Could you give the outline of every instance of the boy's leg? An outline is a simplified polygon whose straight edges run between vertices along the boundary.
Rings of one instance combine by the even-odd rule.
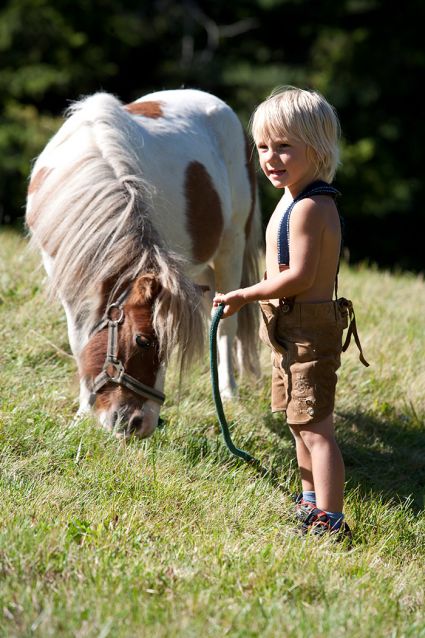
[[[305,491],[315,491],[312,468],[312,462],[311,455],[302,438],[300,431],[296,427],[290,426],[291,432],[295,440],[297,461],[300,472],[303,493]]]
[[[343,497],[345,477],[345,471],[343,459],[334,434],[333,414],[319,423],[311,425],[290,426],[296,430],[311,458],[311,468],[314,487],[308,489],[315,489],[317,508],[325,511],[338,512],[343,512]],[[302,463],[306,463],[304,450],[300,446]],[[297,447],[297,459],[298,457],[298,445]]]

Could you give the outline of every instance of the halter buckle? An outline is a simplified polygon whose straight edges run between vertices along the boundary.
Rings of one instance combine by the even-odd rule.
[[[124,310],[122,306],[117,303],[113,303],[107,308],[105,318],[111,323],[116,325],[121,324],[124,318]],[[116,310],[119,312],[118,317],[114,319],[111,313],[112,312]]]
[[[109,378],[109,380],[118,384],[120,383],[122,375],[124,372],[124,368],[122,363],[118,360],[110,358],[110,359],[104,362],[103,370]]]

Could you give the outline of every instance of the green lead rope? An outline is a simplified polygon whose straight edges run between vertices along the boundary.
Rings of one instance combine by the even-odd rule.
[[[211,372],[211,376],[213,396],[216,410],[222,433],[227,447],[232,454],[243,459],[247,462],[259,466],[259,461],[248,453],[236,447],[232,441],[229,429],[224,412],[219,389],[218,377],[217,354],[217,342],[216,338],[219,322],[222,317],[225,305],[224,303],[221,303],[212,318],[210,332],[210,350]]]

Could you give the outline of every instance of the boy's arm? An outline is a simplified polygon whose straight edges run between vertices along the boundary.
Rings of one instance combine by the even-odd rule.
[[[304,199],[297,204],[291,216],[290,225],[290,267],[272,278],[263,280],[251,286],[224,294],[217,293],[213,301],[214,307],[224,302],[226,306],[222,316],[227,317],[235,313],[244,305],[249,302],[295,296],[309,289],[315,282],[320,255],[320,247],[324,228],[323,217],[320,213],[320,203],[316,202],[311,199]]]

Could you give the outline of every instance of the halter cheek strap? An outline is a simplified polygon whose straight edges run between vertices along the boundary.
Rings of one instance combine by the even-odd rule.
[[[359,351],[359,358],[362,363],[365,367],[369,367],[369,364],[365,358],[363,352],[359,337],[357,330],[356,319],[352,302],[344,298],[341,298],[336,301],[342,308],[346,308],[348,312],[349,318],[349,324],[347,333],[345,341],[342,347],[342,351],[345,352],[350,345],[351,337],[353,336],[356,344]]]
[[[94,405],[98,393],[106,384],[111,383],[122,386],[143,397],[154,401],[162,405],[165,399],[165,395],[157,389],[146,385],[126,373],[122,362],[118,357],[118,326],[124,321],[124,313],[123,302],[126,296],[126,292],[122,294],[118,301],[108,306],[104,317],[99,324],[96,325],[92,333],[99,331],[108,326],[108,343],[106,356],[102,371],[97,376],[94,380],[89,401],[91,407]],[[117,318],[113,319],[112,315],[114,311],[118,312]]]

